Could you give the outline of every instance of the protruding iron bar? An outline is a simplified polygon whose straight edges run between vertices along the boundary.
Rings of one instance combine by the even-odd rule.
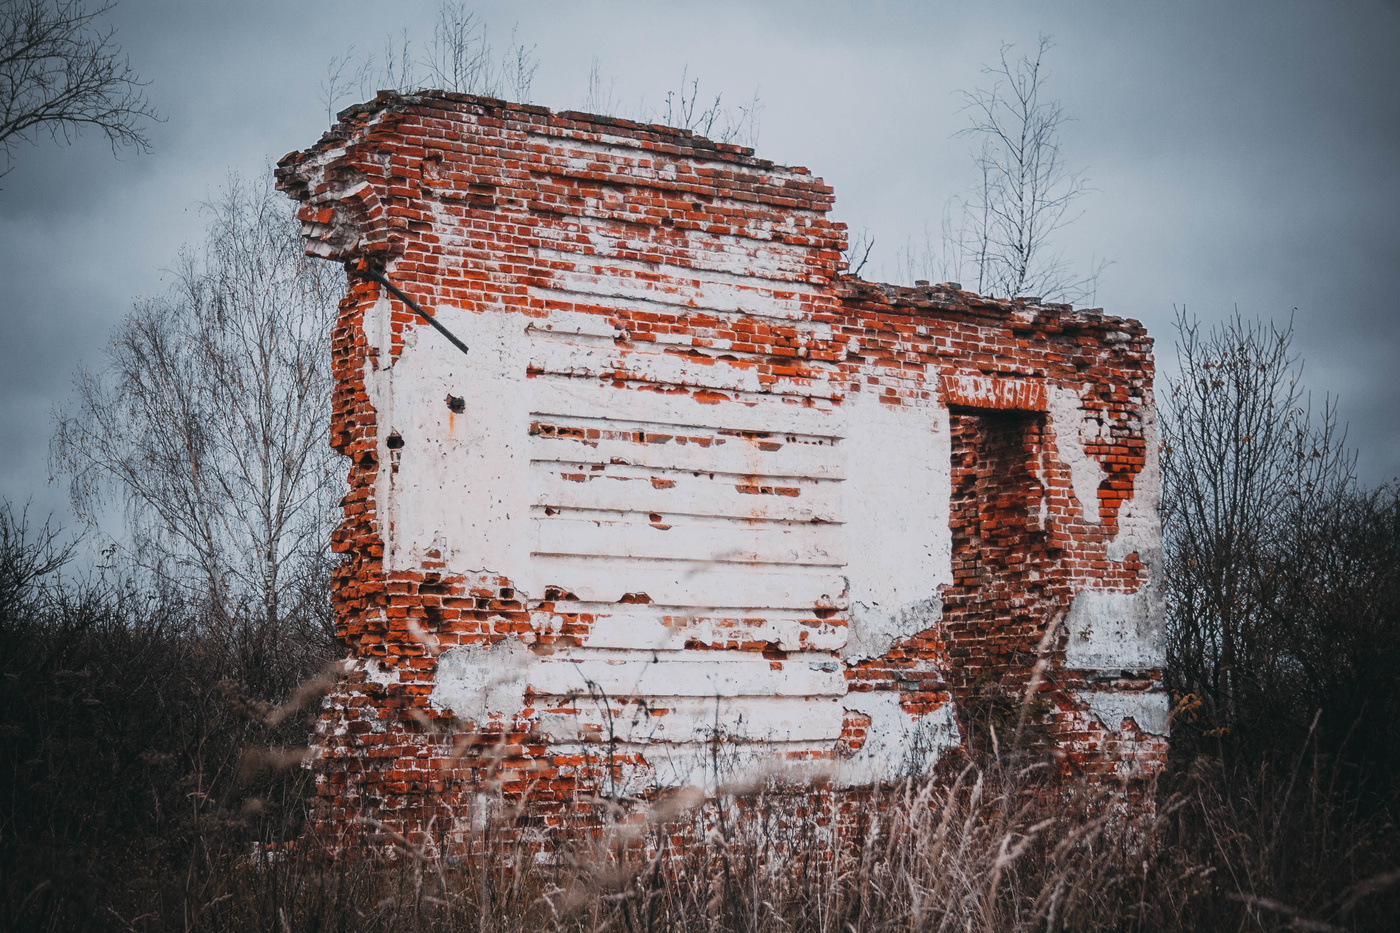
[[[436,320],[434,316],[429,314],[401,289],[397,286],[380,270],[370,267],[360,273],[382,285],[419,315],[429,324],[465,354],[469,352],[468,346],[443,325]]]

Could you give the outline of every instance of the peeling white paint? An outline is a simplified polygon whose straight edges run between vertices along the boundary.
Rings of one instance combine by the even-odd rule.
[[[680,613],[599,611],[581,644],[587,648],[605,648],[641,651],[656,650],[670,651],[681,650],[690,642],[714,647],[757,642],[770,644],[784,651],[834,651],[846,643],[847,629],[843,619],[837,623],[772,614],[762,618],[736,617],[725,618],[707,614],[690,615]]]
[[[1133,495],[1119,507],[1118,532],[1107,544],[1107,559],[1120,562],[1135,554],[1146,570],[1136,593],[1122,593],[1090,590],[1075,595],[1067,621],[1070,632],[1066,653],[1066,667],[1089,670],[1162,668],[1165,664],[1165,604],[1163,594],[1163,562],[1159,505],[1161,477],[1155,409],[1149,404],[1143,412],[1144,468],[1135,477]]]
[[[452,570],[493,569],[512,577],[528,568],[528,524],[517,520],[528,513],[529,495],[523,450],[530,403],[522,390],[525,377],[523,352],[526,318],[506,312],[473,313],[438,304],[435,314],[472,348],[468,357],[430,331],[427,339],[408,340],[394,366],[366,373],[366,388],[378,417],[380,463],[392,468],[379,470],[376,493],[385,545],[384,564],[388,571],[418,569],[433,550],[442,550],[441,558]],[[380,303],[366,319],[365,332],[374,333],[387,315],[387,305]],[[465,400],[465,412],[453,413],[447,406],[448,394]],[[402,447],[392,452],[388,446],[390,434],[402,439]]]
[[[802,782],[831,778],[833,769],[830,762],[785,757],[786,752],[803,756],[810,748],[805,742],[785,745],[775,743],[747,744],[720,741],[685,745],[655,744],[601,746],[597,743],[560,743],[554,747],[559,755],[587,757],[608,762],[619,775],[613,780],[602,779],[596,789],[603,794],[639,797],[661,788],[694,788],[707,796],[723,787],[735,792],[761,786],[767,781]]]
[[[1163,666],[1165,659],[1165,631],[1159,602],[1149,590],[1129,593],[1087,589],[1075,595],[1066,622],[1069,632],[1065,656],[1066,668],[1082,670],[1146,670]]]
[[[841,701],[844,709],[871,717],[864,743],[852,756],[842,761],[837,771],[838,781],[847,787],[923,774],[932,768],[946,752],[961,744],[960,732],[951,705],[946,704],[923,716],[911,716],[900,707],[898,692],[857,691],[847,694]]]
[[[1108,729],[1114,732],[1121,732],[1123,722],[1131,717],[1140,731],[1166,737],[1170,728],[1170,705],[1168,696],[1158,693],[1132,693],[1112,691],[1085,691],[1077,694],[1078,698],[1087,705],[1091,713]]]
[[[382,666],[376,659],[370,658],[362,661],[362,669],[367,681],[383,686],[388,686],[400,681],[396,670]]]
[[[1107,556],[1109,560],[1122,561],[1135,552],[1148,571],[1148,583],[1154,590],[1161,587],[1162,558],[1161,523],[1159,509],[1161,493],[1160,448],[1155,407],[1147,404],[1143,413],[1144,465],[1135,478],[1132,496],[1121,504],[1118,515],[1118,532],[1107,546]]]
[[[1086,521],[1097,524],[1100,520],[1098,490],[1106,475],[1101,465],[1084,450],[1086,441],[1096,439],[1102,428],[1098,421],[1088,416],[1082,407],[1082,400],[1079,391],[1047,384],[1048,410],[1060,461],[1070,470],[1072,488]]]
[[[552,288],[563,292],[607,298],[623,298],[653,302],[665,306],[677,306],[797,321],[806,319],[802,299],[816,294],[810,288],[794,283],[774,283],[778,288],[762,288],[762,279],[717,271],[704,271],[691,267],[667,267],[657,264],[611,259],[604,262],[590,262],[588,257],[574,253],[555,253],[574,268],[555,272]],[[678,280],[686,285],[683,291],[673,287]],[[548,256],[553,250],[540,250],[542,256]]]
[[[890,610],[879,604],[852,602],[849,611],[849,634],[840,652],[849,664],[886,654],[897,642],[933,628],[942,618],[942,600],[935,594],[924,600]]]
[[[452,711],[457,719],[482,725],[498,716],[508,721],[523,709],[531,673],[540,661],[520,640],[508,638],[490,646],[469,646],[450,649],[439,655],[435,683],[428,702],[439,709]]]
[[[777,744],[792,743],[833,744],[841,735],[843,718],[840,698],[721,697],[673,698],[660,702],[633,697],[607,698],[595,695],[574,699],[571,712],[542,712],[537,717],[541,730],[557,741],[577,741],[588,735],[601,741],[614,740],[629,745],[681,745],[712,742]]]
[[[536,692],[557,696],[589,694],[591,689],[609,697],[797,697],[842,696],[845,692],[845,680],[836,662],[818,655],[773,663],[756,653],[692,650],[670,653],[625,651],[602,655],[572,650],[541,660],[531,670],[529,683]]]
[[[863,392],[854,395],[843,408],[847,419],[845,503],[850,636],[842,655],[849,661],[884,655],[896,641],[933,627],[941,617],[940,589],[952,583],[952,537],[949,525],[951,444],[947,409],[940,404],[888,406],[871,393]]]

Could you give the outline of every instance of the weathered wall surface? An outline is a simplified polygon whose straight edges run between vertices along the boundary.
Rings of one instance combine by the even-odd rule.
[[[300,202],[309,251],[354,267],[378,266],[472,348],[465,356],[353,270],[333,340],[337,380],[333,442],[350,463],[334,596],[340,633],[358,669],[330,697],[317,738],[324,818],[340,821],[368,809],[397,828],[417,829],[492,781],[547,806],[587,788],[633,793],[783,769],[856,785],[926,770],[960,747],[966,714],[991,691],[1022,691],[1039,653],[1053,672],[1040,687],[1064,768],[1133,776],[1154,771],[1165,752],[1155,446],[1149,341],[1139,324],[1061,306],[991,301],[949,288],[891,288],[841,276],[842,227],[828,219],[832,191],[812,176],[676,130],[462,96],[382,97],[350,112],[316,147],[282,160],[278,183]]]

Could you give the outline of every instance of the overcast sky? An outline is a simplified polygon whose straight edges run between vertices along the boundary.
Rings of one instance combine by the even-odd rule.
[[[1003,41],[1030,50],[1041,32],[1053,37],[1051,92],[1075,120],[1063,132],[1067,159],[1086,168],[1096,190],[1060,242],[1069,260],[1086,266],[1093,255],[1112,259],[1096,298],[1108,313],[1141,319],[1157,339],[1159,362],[1171,370],[1174,306],[1213,322],[1234,310],[1283,322],[1293,314],[1309,389],[1339,397],[1365,482],[1375,485],[1400,472],[1400,2],[922,3],[652,3],[479,4],[494,39],[506,41],[512,25],[541,60],[532,101],[559,110],[582,105],[593,58],[627,111],[658,104],[686,66],[708,91],[738,102],[757,91],[763,103],[759,156],[808,167],[836,188],[836,217],[876,237],[867,279],[894,275],[897,248],[937,223],[945,203],[974,180],[955,90],[976,86]],[[286,152],[311,145],[328,125],[318,89],[331,56],[379,46],[388,34],[428,38],[437,2],[235,2],[123,0],[109,18],[165,122],[152,129],[153,152],[113,154],[96,136],[64,149],[47,143],[18,151],[17,165],[0,186],[0,496],[71,524],[63,479],[50,480],[46,462],[54,408],[68,400],[75,371],[101,366],[108,333],[139,296],[161,293],[179,247],[203,235],[198,202],[215,194],[231,171],[256,176]]]

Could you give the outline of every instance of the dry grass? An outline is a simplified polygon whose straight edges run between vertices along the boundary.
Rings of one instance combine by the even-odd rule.
[[[817,788],[773,785],[704,802],[674,794],[651,803],[589,800],[542,860],[538,824],[499,798],[461,827],[433,827],[442,838],[465,833],[466,846],[417,845],[379,833],[381,845],[347,848],[304,832],[311,778],[287,755],[311,730],[308,713],[270,702],[299,692],[248,684],[295,684],[316,675],[313,646],[276,653],[284,668],[264,670],[199,624],[196,607],[152,600],[129,587],[36,586],[35,563],[0,554],[0,670],[0,930],[417,931],[804,931],[1391,930],[1400,914],[1400,839],[1394,774],[1334,752],[1348,743],[1323,741],[1325,724],[1266,749],[1183,731],[1174,762],[1146,808],[1127,808],[1101,789],[1071,784],[1046,792],[1034,748],[974,749],[941,776],[884,787],[842,804]]]
[[[536,835],[519,829],[518,811],[500,801],[469,833],[471,844],[450,856],[391,837],[384,847],[331,852],[310,835],[301,839],[296,854],[271,857],[228,846],[183,879],[165,879],[160,898],[107,905],[113,929],[426,931],[430,930],[553,931],[945,931],[1389,929],[1395,906],[1396,872],[1369,871],[1367,863],[1394,857],[1394,831],[1302,799],[1326,791],[1305,777],[1288,794],[1284,774],[1228,798],[1219,769],[1201,768],[1158,808],[1127,810],[1112,795],[1080,789],[1052,797],[1028,792],[1026,774],[967,764],[952,779],[911,781],[877,790],[843,814],[833,797],[805,788],[771,786],[743,799],[728,797],[689,807],[659,805],[617,820],[622,811],[601,800],[573,826],[573,839],[542,860]],[[1340,885],[1349,870],[1357,881]]]
[[[1337,806],[1345,800],[1308,773],[1254,775],[1240,786],[1207,762],[1178,777],[1179,788],[1156,807],[1129,809],[1104,791],[1072,787],[1052,796],[1031,790],[1025,773],[967,763],[954,775],[882,788],[842,809],[834,796],[807,788],[771,786],[744,797],[623,809],[605,800],[580,813],[550,857],[541,857],[539,830],[521,828],[520,811],[500,800],[468,824],[466,847],[440,849],[379,833],[380,846],[348,848],[305,834],[290,853],[256,844],[252,823],[205,821],[190,860],[182,865],[129,861],[103,866],[120,876],[89,904],[72,890],[59,898],[37,888],[9,906],[7,928],[95,929],[437,931],[771,931],[997,931],[1391,929],[1397,901],[1394,827]]]

